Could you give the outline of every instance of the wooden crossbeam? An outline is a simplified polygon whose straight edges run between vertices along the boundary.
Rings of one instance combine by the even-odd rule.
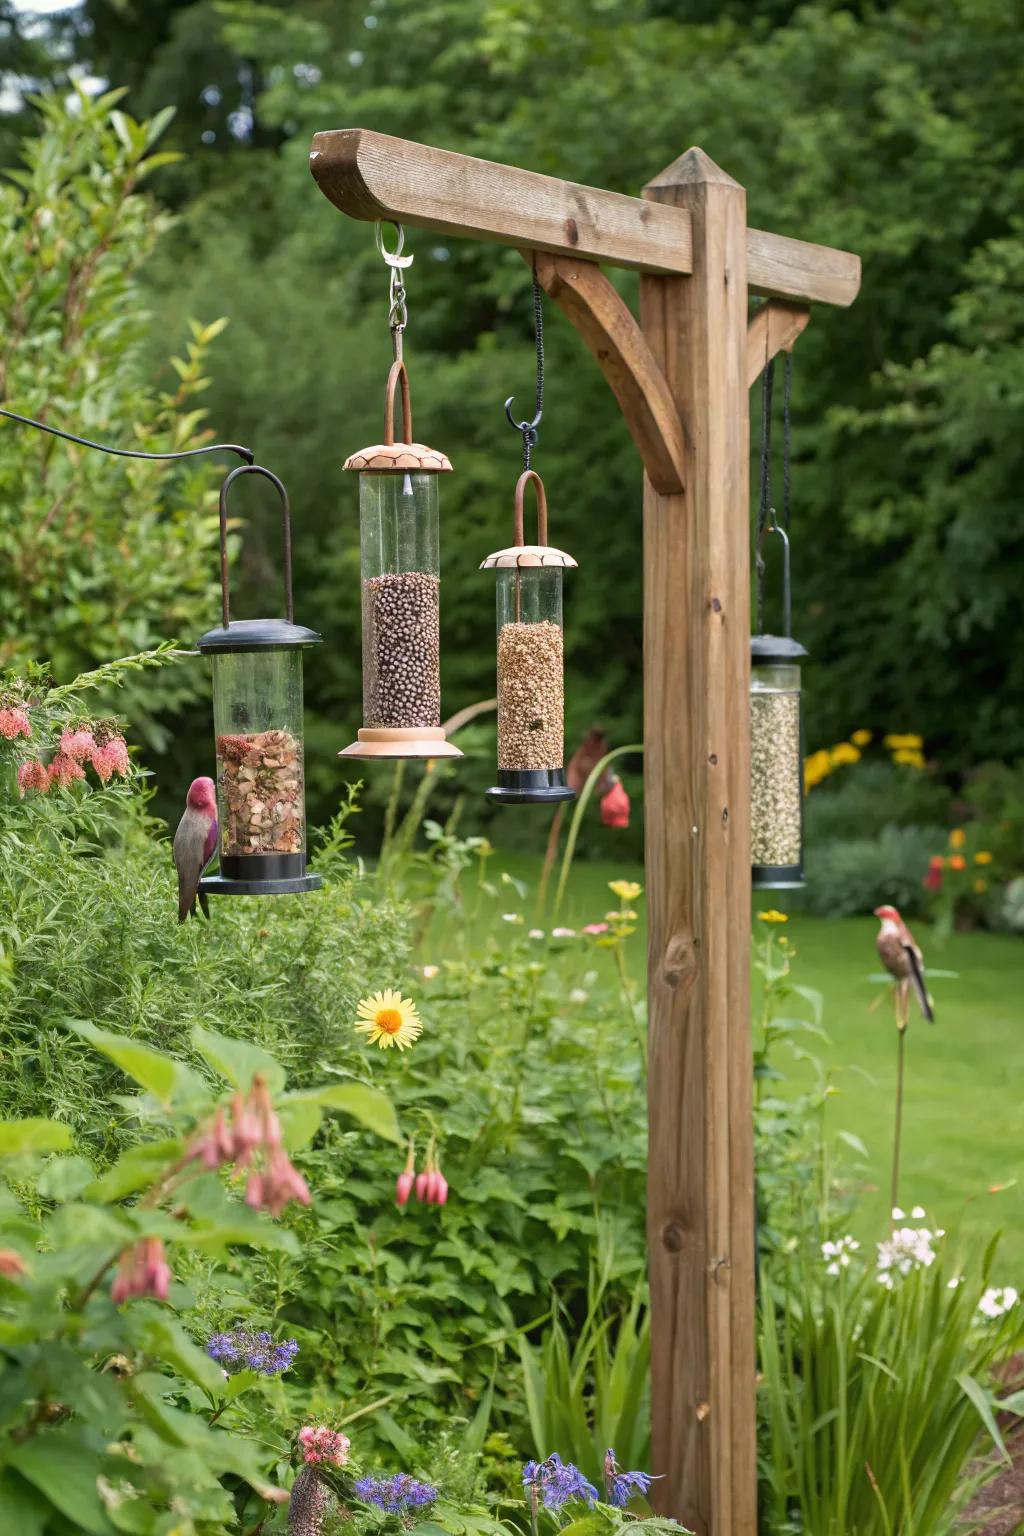
[[[694,270],[690,211],[418,144],[356,127],[322,132],[314,136],[309,167],[321,190],[341,211],[360,220],[395,219],[432,231],[509,244],[657,274],[688,275]],[[854,254],[749,228],[745,234],[749,289],[795,301],[849,306],[860,288],[860,260]]]

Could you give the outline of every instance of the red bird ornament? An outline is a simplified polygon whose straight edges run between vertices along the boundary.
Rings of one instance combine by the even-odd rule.
[[[876,941],[877,951],[884,966],[896,980],[899,1003],[899,1018],[901,1027],[905,1027],[908,1019],[908,991],[913,990],[922,1014],[929,1023],[934,1023],[934,1006],[927,988],[922,952],[897,909],[890,905],[881,905],[873,913],[880,921],[881,925]]]

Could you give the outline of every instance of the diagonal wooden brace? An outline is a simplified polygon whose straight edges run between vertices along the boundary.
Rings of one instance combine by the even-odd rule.
[[[796,341],[810,320],[810,312],[807,306],[792,304],[781,300],[773,299],[762,304],[749,321],[747,332],[747,386],[752,386],[773,357],[782,351],[791,352]]]
[[[535,255],[537,278],[544,290],[561,308],[581,336],[598,363],[621,408],[651,482],[660,493],[678,493],[684,488],[686,447],[683,427],[667,382],[635,318],[614,286],[596,263],[539,252]],[[526,261],[533,262],[534,252],[523,251]]]

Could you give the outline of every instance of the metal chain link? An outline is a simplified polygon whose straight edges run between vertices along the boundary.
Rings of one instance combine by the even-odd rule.
[[[375,227],[375,242],[378,251],[389,268],[389,326],[391,331],[393,352],[396,362],[402,359],[403,334],[408,322],[408,316],[403,271],[412,265],[414,259],[413,255],[403,256],[404,242],[404,229],[398,221],[389,220],[397,232],[397,246],[393,252],[386,248],[383,238],[383,221],[377,220]]]
[[[532,285],[536,367],[535,390],[535,414],[532,421],[516,421],[511,410],[514,395],[505,401],[505,415],[511,426],[522,434],[523,444],[523,471],[528,471],[531,467],[532,451],[538,440],[538,428],[542,418],[545,378],[545,364],[542,291],[536,274],[536,261],[534,258]]]

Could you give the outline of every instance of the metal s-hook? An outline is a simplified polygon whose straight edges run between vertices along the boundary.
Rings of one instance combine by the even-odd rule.
[[[230,487],[239,478],[248,474],[258,475],[269,480],[278,493],[282,510],[282,536],[286,619],[291,624],[294,620],[292,581],[292,558],[290,504],[286,489],[279,477],[264,467],[254,464],[243,464],[233,469],[226,477],[221,485],[219,501],[221,580],[222,588],[222,617],[225,630],[230,626],[230,598],[227,547],[227,501]]]

